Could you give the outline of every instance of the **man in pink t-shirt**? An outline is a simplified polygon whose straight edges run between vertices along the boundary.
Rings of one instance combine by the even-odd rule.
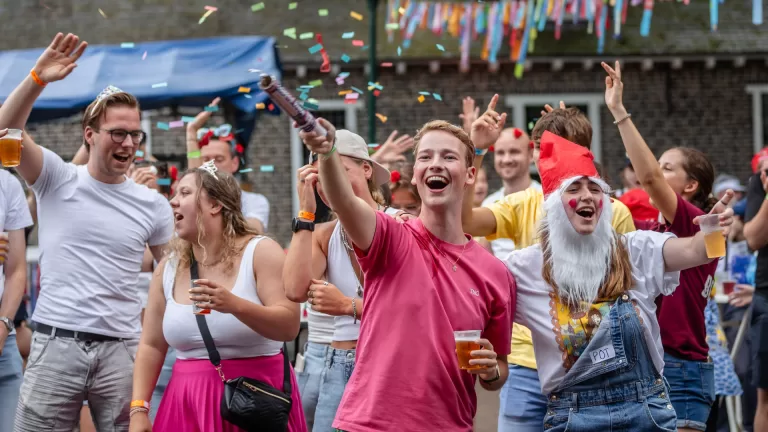
[[[475,181],[474,148],[467,134],[457,127],[442,121],[428,122],[416,136],[414,173],[413,180],[422,199],[420,217],[402,225],[383,213],[375,211],[354,195],[334,146],[335,128],[321,118],[320,123],[329,131],[327,137],[300,132],[304,143],[320,156],[319,175],[326,195],[353,243],[365,278],[365,308],[362,319],[355,368],[332,426],[341,430],[358,432],[392,430],[425,431],[471,431],[476,410],[475,375],[486,390],[497,391],[504,385],[508,371],[506,362],[515,301],[515,281],[504,265],[462,231],[461,207],[464,191]],[[453,331],[481,330],[480,349],[472,352],[469,363],[478,368],[470,371],[459,368]]]

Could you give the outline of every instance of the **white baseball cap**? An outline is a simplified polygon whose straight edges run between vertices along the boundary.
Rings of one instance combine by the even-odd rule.
[[[368,147],[364,139],[360,136],[347,130],[342,129],[336,131],[335,140],[336,151],[341,155],[365,161],[369,163],[373,168],[373,179],[376,185],[380,186],[386,184],[390,181],[390,171],[380,164],[372,159],[369,154]],[[310,160],[312,159],[312,155],[310,155]]]

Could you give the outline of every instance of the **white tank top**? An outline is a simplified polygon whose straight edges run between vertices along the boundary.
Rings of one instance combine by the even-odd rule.
[[[348,254],[342,240],[342,234],[341,224],[337,223],[329,240],[327,262],[327,271],[328,281],[336,286],[345,297],[362,297],[362,292],[363,288],[359,284]],[[359,337],[360,324],[359,317],[356,324],[352,316],[335,316],[334,323],[333,341],[356,341]]]
[[[163,320],[163,333],[168,344],[176,350],[178,359],[207,359],[208,355],[193,312],[191,304],[178,304],[173,297],[176,269],[179,260],[172,255],[167,262],[163,274],[163,287],[166,299],[166,308]],[[223,359],[244,358],[275,355],[279,353],[283,343],[265,338],[237,319],[234,315],[211,311],[206,320],[217,349]],[[257,293],[253,267],[253,258],[255,247],[264,237],[258,236],[249,241],[245,250],[232,293],[256,304],[262,305]]]

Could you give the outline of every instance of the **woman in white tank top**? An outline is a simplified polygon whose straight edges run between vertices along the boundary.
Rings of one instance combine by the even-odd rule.
[[[313,220],[316,209],[315,190],[326,203],[321,185],[317,183],[317,162],[313,161],[299,170],[298,192],[302,211],[294,223],[294,234],[289,249],[283,276],[287,296],[296,303],[308,302],[309,339],[304,351],[304,367],[298,373],[303,405],[309,428],[316,432],[334,432],[332,425],[346,385],[353,371],[361,318],[363,314],[363,277],[350,243],[346,241],[343,228],[335,221],[314,225]],[[375,209],[386,211],[379,188],[390,180],[389,171],[371,158],[368,153],[368,147],[362,137],[341,129],[337,134],[336,147],[346,168],[346,172],[356,196]]]
[[[209,309],[206,320],[217,349],[222,358],[221,370],[227,379],[243,376],[259,380],[283,391],[284,363],[282,344],[295,338],[299,329],[299,307],[285,296],[281,276],[285,256],[280,246],[272,240],[258,235],[248,226],[240,207],[240,189],[232,175],[217,170],[212,163],[187,172],[181,179],[171,205],[174,211],[176,234],[170,255],[160,263],[152,279],[141,339],[135,362],[130,431],[233,432],[241,430],[222,419],[219,411],[225,384],[210,361],[193,312],[193,302],[202,309]],[[146,411],[169,345],[176,350],[177,360],[152,426]],[[291,409],[288,432],[307,432],[296,379],[291,369]],[[191,290],[190,260],[198,261],[199,278]]]

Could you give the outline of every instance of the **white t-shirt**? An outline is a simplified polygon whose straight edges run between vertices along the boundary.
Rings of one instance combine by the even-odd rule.
[[[494,256],[502,260],[506,258],[508,254],[515,250],[515,245],[513,240],[506,238],[499,238],[490,242]],[[483,200],[482,205],[483,207],[487,207],[504,198],[504,187],[503,187],[489,195]],[[542,190],[541,184],[535,180],[531,180],[530,188],[536,189],[540,191]]]
[[[245,218],[248,219],[254,218],[259,220],[263,224],[265,232],[267,230],[269,218],[270,207],[268,199],[263,195],[245,191],[241,191],[241,202],[242,212]]]
[[[174,231],[172,212],[169,203],[162,195],[128,178],[120,184],[108,184],[97,181],[88,173],[87,166],[77,166],[63,161],[59,156],[47,149],[43,149],[43,168],[37,180],[31,187],[37,195],[41,278],[41,292],[34,311],[33,321],[74,331],[89,332],[108,336],[126,338],[138,337],[141,331],[140,313],[141,303],[137,285],[146,244],[153,246],[167,244]]]
[[[581,353],[573,353],[573,346],[583,345],[586,332],[595,333],[600,325],[609,322],[601,318],[606,316],[612,302],[596,303],[587,314],[577,317],[572,316],[558,304],[551,288],[542,278],[543,258],[539,244],[513,252],[504,260],[516,280],[518,294],[514,322],[531,329],[542,394],[549,395],[560,385],[567,371],[564,364]],[[624,236],[631,262],[634,285],[629,294],[643,326],[643,332],[655,367],[660,374],[664,371],[663,350],[656,313],[655,299],[659,295],[671,295],[679,283],[679,272],[664,272],[663,245],[674,234],[645,231],[635,231]],[[591,326],[594,312],[599,311],[597,326]]]
[[[33,222],[22,186],[19,180],[6,170],[0,169],[0,232],[5,232],[18,230],[33,225]],[[5,278],[3,265],[0,264],[0,302],[4,291],[4,286]]]

